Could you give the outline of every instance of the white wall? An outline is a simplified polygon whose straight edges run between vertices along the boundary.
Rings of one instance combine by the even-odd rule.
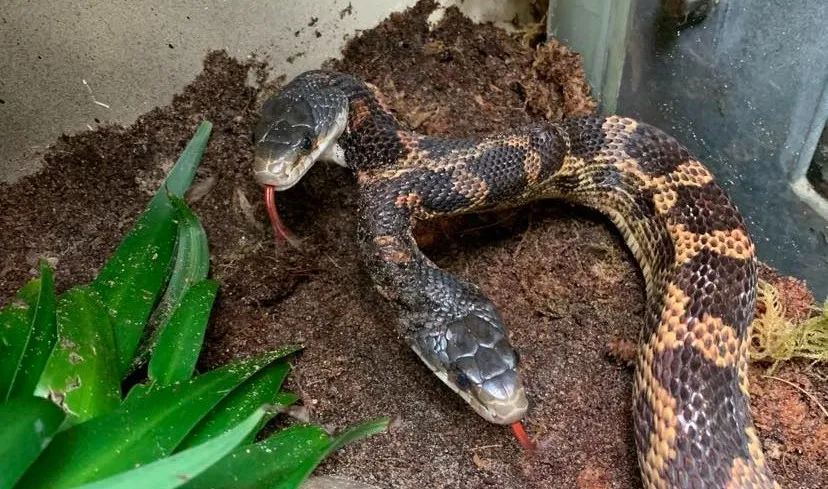
[[[198,0],[165,0],[155,1],[97,0],[82,2],[63,0],[2,0],[0,11],[0,98],[4,103],[0,104],[0,181],[11,181],[40,168],[42,151],[62,133],[72,133],[96,126],[95,119],[127,125],[154,106],[167,104],[200,70],[205,51],[224,48],[233,56],[243,58],[254,52],[264,57],[290,77],[340,53],[345,35],[373,27],[390,13],[413,5],[417,0]],[[510,19],[525,1],[467,0],[461,2],[445,0],[441,4],[457,4],[474,18],[487,20]],[[290,65],[282,60],[299,52],[307,53]],[[350,4],[352,13],[341,17],[340,12]],[[320,18],[314,27],[307,26],[312,16]]]

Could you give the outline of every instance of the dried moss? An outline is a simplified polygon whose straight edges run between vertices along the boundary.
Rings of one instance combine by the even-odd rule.
[[[787,318],[785,307],[775,286],[761,279],[757,287],[757,300],[760,311],[753,323],[751,342],[750,356],[753,361],[765,361],[772,362],[770,370],[774,370],[780,362],[800,358],[817,362],[828,361],[828,300],[820,308],[816,308],[816,314],[797,324]]]

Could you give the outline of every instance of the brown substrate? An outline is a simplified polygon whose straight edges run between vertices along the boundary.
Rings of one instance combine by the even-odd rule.
[[[59,289],[90,279],[142,209],[153,190],[203,118],[214,122],[214,132],[196,182],[199,198],[192,204],[209,234],[213,274],[222,284],[202,359],[202,369],[291,342],[306,344],[288,386],[299,393],[311,419],[337,429],[372,417],[397,416],[394,430],[347,447],[319,469],[394,488],[528,488],[535,487],[640,488],[630,417],[631,369],[608,355],[610,342],[636,340],[643,313],[643,282],[631,256],[608,221],[594,213],[555,203],[534,204],[513,212],[467,218],[425,228],[419,235],[429,255],[442,267],[478,283],[500,308],[522,356],[532,407],[526,427],[542,446],[535,456],[526,456],[506,429],[484,422],[434,377],[398,339],[393,321],[359,265],[355,240],[355,188],[353,178],[341,168],[319,165],[279,200],[283,219],[304,242],[304,252],[274,246],[259,188],[250,177],[251,137],[259,89],[244,85],[249,72],[260,73],[261,65],[234,61],[221,52],[206,57],[204,72],[169,106],[154,109],[128,128],[106,127],[59,140],[49,151],[46,168],[35,176],[0,188],[0,293],[6,299],[31,276],[37,257],[46,256],[57,264]],[[553,41],[535,50],[495,27],[473,25],[452,9],[439,27],[430,33],[425,22],[431,6],[423,3],[354,39],[335,68],[360,75],[385,91],[400,117],[424,133],[452,135],[484,134],[546,117],[553,119],[593,110],[578,57]],[[811,399],[783,382],[766,378],[754,370],[755,414],[772,466],[784,487],[819,488],[828,480],[826,422]],[[828,405],[828,383],[794,363],[774,374],[797,384]]]

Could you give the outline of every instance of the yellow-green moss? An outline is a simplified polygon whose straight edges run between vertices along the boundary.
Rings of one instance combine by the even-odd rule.
[[[770,283],[760,280],[757,287],[757,302],[764,305],[764,312],[756,317],[752,326],[750,357],[752,361],[765,361],[772,362],[771,370],[775,369],[779,362],[797,358],[801,358],[816,361],[828,361],[828,299],[819,310],[817,314],[796,325],[785,317],[785,307],[781,300],[777,289]]]

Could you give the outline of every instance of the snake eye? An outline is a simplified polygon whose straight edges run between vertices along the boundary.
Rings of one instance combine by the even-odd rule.
[[[471,386],[471,382],[468,376],[462,373],[458,372],[455,376],[455,382],[458,387],[459,388],[464,391],[468,390]]]
[[[308,151],[308,152],[312,149],[313,145],[313,143],[312,139],[308,136],[304,136],[302,140],[300,142],[299,148],[303,150],[304,151]]]

